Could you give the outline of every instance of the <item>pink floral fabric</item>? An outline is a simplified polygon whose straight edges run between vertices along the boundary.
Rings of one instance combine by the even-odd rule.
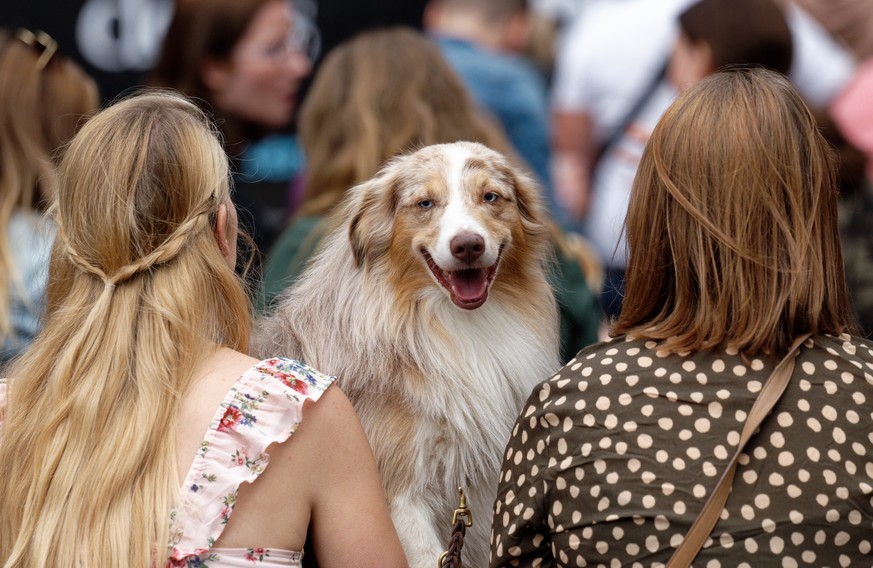
[[[177,504],[171,515],[171,534],[167,567],[197,567],[209,568],[247,566],[269,567],[276,566],[300,566],[302,552],[260,548],[222,549],[212,548],[232,514],[240,484],[254,482],[267,466],[270,458],[265,449],[271,444],[285,441],[295,432],[302,418],[302,411],[305,400],[317,400],[334,379],[294,360],[283,358],[272,358],[261,361],[241,376],[223,400],[213,419],[184,481]]]

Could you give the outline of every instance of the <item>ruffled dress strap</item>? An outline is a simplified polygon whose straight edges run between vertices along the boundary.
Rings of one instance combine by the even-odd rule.
[[[267,466],[270,458],[265,449],[271,444],[284,442],[295,432],[301,421],[305,400],[317,400],[335,379],[292,359],[272,358],[261,361],[242,375],[224,398],[209,427],[185,479],[171,517],[168,566],[186,566],[186,558],[206,553],[219,538],[232,513],[240,484],[254,482]]]

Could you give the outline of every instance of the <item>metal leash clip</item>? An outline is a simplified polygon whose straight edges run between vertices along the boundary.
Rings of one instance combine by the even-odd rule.
[[[441,554],[438,560],[438,568],[462,568],[461,555],[466,528],[472,526],[473,522],[471,511],[467,507],[465,495],[463,489],[459,486],[459,504],[458,508],[454,510],[452,518],[452,531],[447,550]]]

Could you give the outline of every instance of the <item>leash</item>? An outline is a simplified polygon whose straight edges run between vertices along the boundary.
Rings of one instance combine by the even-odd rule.
[[[472,515],[466,504],[466,498],[463,489],[459,486],[459,506],[454,512],[452,518],[452,531],[447,550],[441,554],[438,560],[437,568],[463,568],[461,555],[466,531],[466,528],[473,525]]]

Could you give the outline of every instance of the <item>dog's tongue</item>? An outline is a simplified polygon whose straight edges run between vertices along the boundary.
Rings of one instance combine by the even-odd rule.
[[[480,299],[487,291],[488,282],[485,270],[479,269],[466,269],[454,271],[450,274],[449,279],[454,293],[457,298],[462,301],[471,301]]]

